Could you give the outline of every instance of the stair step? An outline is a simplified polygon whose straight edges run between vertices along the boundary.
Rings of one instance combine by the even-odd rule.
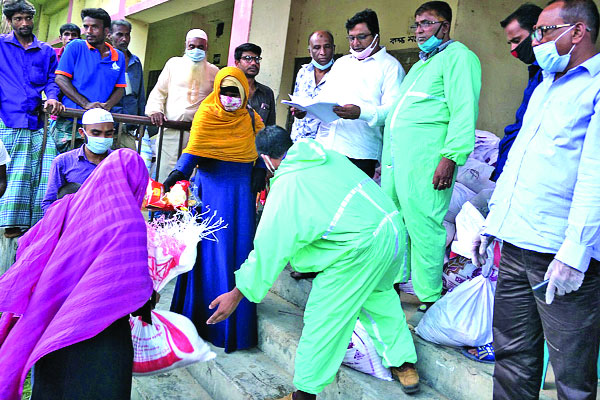
[[[187,367],[188,371],[204,388],[214,400],[259,400],[278,399],[293,391],[292,376],[284,369],[277,365],[262,352],[257,349],[242,350],[227,354],[222,349],[211,346],[212,350],[217,354],[217,358],[205,363],[198,363]]]
[[[303,326],[301,309],[270,292],[262,303],[258,305],[259,347],[268,356],[291,372],[293,369],[295,353]],[[425,384],[421,384],[421,390],[417,395],[409,396],[402,392],[400,385],[396,382],[389,382],[381,380],[346,367],[342,365],[333,383],[327,386],[323,392],[319,395],[319,399],[377,400],[384,399],[445,399],[447,398]]]
[[[185,368],[179,368],[156,375],[146,376],[134,376],[132,384],[132,400],[214,400]]]
[[[279,276],[270,291],[287,301],[303,309],[304,309],[312,286],[312,279],[306,279],[296,280],[289,275],[293,271],[289,265],[288,265]]]

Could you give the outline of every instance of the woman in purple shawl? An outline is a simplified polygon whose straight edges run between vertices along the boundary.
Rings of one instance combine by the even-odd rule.
[[[97,167],[76,194],[67,196],[50,207],[43,218],[19,240],[16,262],[0,280],[0,380],[0,400],[20,399],[24,380],[31,367],[36,363],[33,398],[130,399],[133,352],[127,316],[144,305],[152,295],[152,284],[147,265],[147,239],[146,226],[140,208],[148,180],[148,174],[142,159],[133,150],[124,149],[114,152]]]

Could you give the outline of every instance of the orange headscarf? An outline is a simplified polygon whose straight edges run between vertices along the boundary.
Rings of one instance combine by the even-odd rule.
[[[242,71],[235,67],[226,67],[219,71],[214,80],[214,90],[202,102],[193,119],[189,142],[183,153],[225,161],[238,162],[254,162],[258,157],[255,145],[255,136],[252,125],[252,121],[247,106],[247,100],[249,96],[249,87],[247,79]],[[245,94],[241,108],[230,113],[224,109],[219,97],[221,84],[224,78],[230,76],[235,78],[242,84]],[[249,110],[254,113],[256,133],[263,129],[264,125],[259,115],[255,111]]]

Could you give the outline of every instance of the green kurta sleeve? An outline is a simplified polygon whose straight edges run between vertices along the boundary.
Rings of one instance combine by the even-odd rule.
[[[452,160],[458,165],[464,165],[469,155],[474,150],[476,121],[478,116],[478,104],[481,86],[481,67],[477,56],[469,50],[460,48],[445,54],[439,54],[447,56],[443,68],[444,90],[450,116],[445,143],[440,153],[442,157]],[[446,51],[452,50],[449,47]]]
[[[281,177],[272,185],[254,241],[254,250],[249,254],[248,258],[235,273],[236,279],[236,286],[249,301],[256,303],[261,302],[294,253],[319,237],[321,233],[311,217],[311,213],[316,205],[310,191],[297,178],[298,172]]]

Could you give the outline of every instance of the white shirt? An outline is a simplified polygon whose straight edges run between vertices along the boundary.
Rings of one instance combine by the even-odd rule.
[[[8,164],[11,160],[11,159],[2,141],[0,141],[0,166]]]
[[[341,105],[352,104],[359,106],[361,110],[359,119],[354,120],[346,119],[339,119],[329,124],[321,124],[318,131],[316,140],[322,143],[325,148],[332,149],[353,159],[381,159],[383,136],[383,128],[388,113],[399,96],[401,83],[405,75],[402,65],[382,47],[378,52],[361,61],[349,54],[337,60],[328,75],[328,82],[318,96],[321,102],[336,102]]]
[[[518,247],[542,253],[556,254],[556,259],[582,272],[586,271],[592,257],[600,260],[600,142],[600,53],[572,69],[556,81],[553,73],[543,72],[544,79],[533,92],[519,133],[508,155],[507,161],[490,202],[490,212],[486,221],[486,233],[500,238]]]

